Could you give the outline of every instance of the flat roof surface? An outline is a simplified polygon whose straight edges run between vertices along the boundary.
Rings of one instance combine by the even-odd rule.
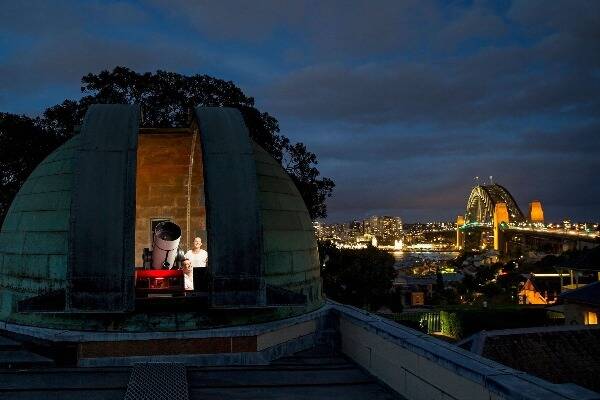
[[[341,399],[348,400],[369,399],[382,400],[402,398],[343,356],[327,348],[314,348],[272,362],[268,365],[215,367],[184,367],[187,383],[187,399],[312,399]],[[137,398],[144,397],[131,397],[132,372],[135,367],[91,368],[53,368],[39,365],[26,369],[0,369],[0,399],[83,399],[89,400],[112,399]],[[161,394],[157,393],[151,397],[159,399]],[[183,369],[174,367],[171,372]]]

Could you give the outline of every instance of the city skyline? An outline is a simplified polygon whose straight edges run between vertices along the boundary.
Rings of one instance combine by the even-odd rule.
[[[378,210],[364,212],[363,214],[351,216],[345,219],[334,220],[330,218],[318,221],[327,224],[346,224],[367,219],[373,217],[381,216],[396,217],[401,218],[403,224],[417,224],[455,222],[457,216],[464,216],[468,211],[466,206],[461,210],[457,211],[456,215],[452,216],[437,218],[429,218],[426,216],[421,219],[413,220],[405,217],[411,213],[406,210],[400,210],[395,212],[378,212]],[[543,212],[546,217],[544,218],[546,223],[557,224],[561,224],[567,221],[578,224],[578,223],[597,224],[600,220],[600,216],[590,220],[579,219],[574,219],[567,215],[560,218],[551,218],[557,213],[553,213],[552,207],[549,213],[544,202],[537,199],[531,199],[527,202],[521,203],[517,201],[517,205],[521,205],[521,211],[524,212],[528,210],[524,207],[528,205],[532,202],[541,203],[543,208]],[[471,190],[477,187],[473,186]],[[486,183],[478,182],[485,185]]]
[[[600,3],[556,1],[550,5],[539,1],[517,2],[503,1],[452,3],[437,1],[401,2],[383,1],[374,6],[364,2],[281,2],[197,4],[182,2],[69,2],[6,3],[0,11],[0,31],[7,40],[0,43],[0,111],[35,115],[67,98],[80,98],[80,77],[122,64],[141,72],[159,69],[189,74],[204,73],[237,83],[264,110],[278,118],[282,132],[293,140],[302,142],[318,156],[321,175],[333,178],[337,187],[328,202],[330,222],[376,214],[400,215],[408,221],[452,219],[463,211],[465,195],[474,184],[473,178],[492,176],[511,190],[521,205],[535,198],[543,201],[548,220],[596,220],[600,214],[600,187],[593,184],[600,166],[596,153],[600,148],[600,76],[597,71],[600,66]],[[234,19],[231,9],[239,9]]]

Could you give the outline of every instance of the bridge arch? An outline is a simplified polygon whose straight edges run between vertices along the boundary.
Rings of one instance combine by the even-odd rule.
[[[510,222],[524,222],[526,219],[513,197],[507,189],[500,185],[495,184],[489,185],[479,185],[474,187],[471,192],[468,200],[465,218],[465,223],[475,223],[490,224],[493,222],[494,210],[497,203],[505,203],[507,208]]]

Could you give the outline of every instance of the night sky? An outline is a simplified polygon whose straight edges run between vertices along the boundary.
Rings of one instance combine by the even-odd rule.
[[[188,74],[207,74],[234,82],[255,99],[259,108],[278,118],[283,133],[295,141],[302,141],[319,157],[321,173],[337,182],[334,195],[329,201],[329,221],[340,221],[377,214],[398,215],[406,221],[449,220],[463,212],[476,175],[486,182],[490,176],[509,189],[525,212],[530,199],[542,200],[548,220],[600,221],[600,1],[441,2],[417,1],[192,1],[105,2],[95,1],[23,2],[0,0],[0,111],[35,115],[66,98],[79,98],[81,76],[120,65],[142,72],[161,69]]]

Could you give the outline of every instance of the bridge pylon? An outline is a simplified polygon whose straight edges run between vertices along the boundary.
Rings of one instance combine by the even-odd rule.
[[[504,251],[504,245],[503,241],[501,237],[502,233],[500,227],[502,223],[509,223],[509,216],[508,209],[506,203],[502,202],[499,202],[495,204],[493,215],[493,228],[494,246],[494,250],[500,251]]]
[[[464,242],[465,240],[464,233],[461,229],[461,227],[465,225],[465,220],[464,216],[460,215],[457,217],[456,224],[456,249],[461,251],[464,247]]]
[[[541,201],[535,200],[529,203],[529,221],[533,223],[543,223],[544,221],[544,214],[542,206]]]

